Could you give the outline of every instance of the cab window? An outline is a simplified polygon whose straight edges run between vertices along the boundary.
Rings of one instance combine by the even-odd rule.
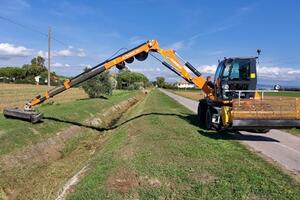
[[[226,64],[223,75],[223,80],[236,81],[238,81],[249,80],[250,74],[250,61],[234,61],[234,62]]]

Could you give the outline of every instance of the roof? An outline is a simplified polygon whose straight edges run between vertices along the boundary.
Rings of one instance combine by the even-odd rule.
[[[188,83],[188,82],[184,80],[179,80],[181,81],[176,81],[176,84],[190,84],[192,83]]]

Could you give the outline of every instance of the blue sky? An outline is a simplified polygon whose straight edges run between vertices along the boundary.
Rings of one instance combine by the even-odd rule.
[[[142,0],[88,1],[80,0],[59,1],[49,0],[0,0],[0,16],[21,24],[27,28],[16,25],[0,18],[0,66],[18,66],[29,62],[31,58],[37,55],[45,55],[47,51],[47,39],[44,35],[30,29],[34,29],[46,34],[50,25],[54,36],[59,42],[53,40],[52,53],[52,69],[59,74],[68,75],[74,75],[81,72],[85,66],[92,66],[111,56],[114,52],[123,47],[130,48],[150,39],[157,39],[163,48],[174,48],[183,57],[205,74],[212,74],[219,59],[232,56],[255,56],[257,47],[262,49],[259,70],[260,83],[274,84],[276,83],[293,86],[300,86],[297,80],[300,76],[300,2],[296,0],[279,1],[263,0],[218,1],[198,0]],[[142,63],[136,62],[129,66],[131,70],[142,72],[151,79],[163,75],[170,81],[175,81],[180,79],[152,59]]]

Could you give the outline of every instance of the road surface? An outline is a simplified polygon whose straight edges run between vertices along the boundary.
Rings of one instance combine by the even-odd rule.
[[[248,145],[253,149],[261,153],[272,160],[276,162],[299,177],[300,175],[300,137],[295,136],[285,132],[278,130],[272,129],[266,134],[257,134],[244,131],[241,131],[240,134],[235,134],[236,139]],[[198,101],[191,100],[162,89],[159,90],[164,93],[186,107],[193,112],[197,114]]]

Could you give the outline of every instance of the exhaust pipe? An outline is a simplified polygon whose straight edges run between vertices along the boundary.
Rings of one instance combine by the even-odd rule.
[[[20,120],[29,121],[32,123],[36,123],[40,122],[43,118],[43,113],[38,112],[33,110],[24,110],[17,108],[5,108],[3,111],[4,116],[7,118],[20,119]]]

